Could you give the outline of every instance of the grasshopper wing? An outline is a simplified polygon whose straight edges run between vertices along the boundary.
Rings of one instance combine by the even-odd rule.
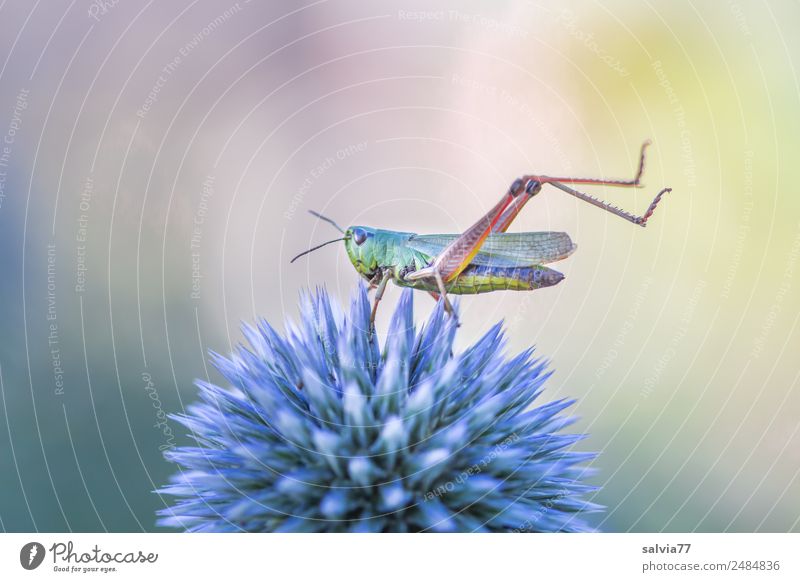
[[[560,232],[530,232],[526,233],[498,233],[489,235],[478,253],[470,264],[503,267],[524,267],[549,263],[564,259],[573,253],[576,247],[567,233]],[[407,242],[408,246],[418,251],[434,257],[460,235],[454,234],[434,234],[430,235],[412,235]]]

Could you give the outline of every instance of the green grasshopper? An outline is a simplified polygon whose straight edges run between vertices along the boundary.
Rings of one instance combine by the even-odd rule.
[[[644,169],[646,148],[650,142],[646,140],[641,149],[638,170],[633,180],[621,180],[525,175],[514,181],[496,205],[462,234],[443,234],[423,235],[357,226],[343,229],[332,220],[312,211],[313,215],[333,225],[344,236],[316,246],[294,257],[291,262],[328,244],[344,240],[348,257],[357,271],[376,291],[371,316],[372,324],[389,279],[399,286],[428,291],[437,301],[441,298],[448,313],[456,317],[447,294],[476,294],[502,290],[530,291],[555,285],[565,278],[563,274],[543,265],[567,258],[576,248],[568,234],[561,232],[506,233],[508,228],[527,202],[541,191],[543,184],[549,184],[569,194],[643,227],[652,215],[662,196],[672,189],[664,188],[657,194],[644,214],[638,217],[598,199],[571,188],[565,184],[599,185],[625,187],[640,187],[640,180]]]

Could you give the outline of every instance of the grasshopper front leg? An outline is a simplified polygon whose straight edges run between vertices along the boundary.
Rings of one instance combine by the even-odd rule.
[[[381,300],[388,282],[391,277],[391,272],[388,268],[382,271],[380,282],[377,284],[376,292],[370,317],[370,330],[374,329],[374,324],[376,316],[378,305]]]

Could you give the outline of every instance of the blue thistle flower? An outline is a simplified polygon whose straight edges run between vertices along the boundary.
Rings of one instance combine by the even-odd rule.
[[[456,326],[439,304],[421,330],[415,331],[411,290],[404,291],[392,319],[382,351],[369,325],[370,307],[365,288],[361,284],[346,317],[339,313],[324,290],[302,298],[301,321],[283,337],[266,322],[243,328],[251,349],[241,347],[229,358],[213,355],[214,364],[231,385],[228,389],[198,381],[202,401],[173,418],[191,430],[197,446],[176,448],[164,454],[182,468],[160,492],[179,498],[173,506],[161,509],[159,524],[194,531],[586,531],[582,513],[601,509],[581,497],[594,488],[578,482],[591,471],[579,465],[595,455],[568,450],[582,435],[560,433],[574,418],[561,414],[574,401],[560,400],[532,408],[550,374],[530,349],[508,360],[502,353],[505,342],[500,323],[493,327],[476,343],[459,354],[453,351]]]

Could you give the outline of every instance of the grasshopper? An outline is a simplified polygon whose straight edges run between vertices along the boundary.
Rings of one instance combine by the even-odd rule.
[[[563,274],[544,265],[569,257],[577,249],[566,232],[541,232],[507,233],[508,228],[527,202],[539,193],[545,184],[549,184],[569,194],[644,228],[664,194],[672,188],[664,188],[658,193],[642,216],[635,216],[619,208],[576,190],[567,185],[598,185],[622,187],[639,187],[645,163],[646,148],[651,142],[645,141],[642,145],[637,173],[632,180],[615,180],[599,178],[554,177],[543,175],[525,175],[515,180],[494,207],[461,234],[440,234],[424,235],[358,226],[343,229],[331,219],[310,211],[315,216],[331,224],[342,233],[342,237],[323,243],[296,256],[291,261],[332,243],[344,241],[347,255],[356,270],[376,291],[371,313],[371,322],[373,326],[378,306],[390,279],[398,286],[427,291],[437,300],[442,299],[447,312],[457,318],[447,294],[476,294],[502,290],[530,291],[555,285],[565,278]]]

